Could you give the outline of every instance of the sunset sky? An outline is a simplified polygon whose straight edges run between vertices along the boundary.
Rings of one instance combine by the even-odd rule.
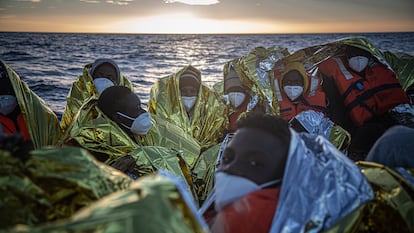
[[[394,32],[407,31],[414,32],[414,0],[0,0],[0,31],[58,32],[128,33],[318,33],[341,32]]]

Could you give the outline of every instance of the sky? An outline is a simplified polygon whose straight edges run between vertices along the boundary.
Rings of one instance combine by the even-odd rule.
[[[414,32],[414,0],[0,0],[0,31],[51,32],[111,33],[301,33],[376,32]]]

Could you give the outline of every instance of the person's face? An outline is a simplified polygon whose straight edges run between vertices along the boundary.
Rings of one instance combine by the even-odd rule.
[[[294,70],[287,73],[282,81],[282,85],[285,86],[304,86],[304,82],[303,78],[299,72],[295,70]]]
[[[181,96],[185,96],[189,97],[193,96],[197,96],[198,92],[198,89],[196,87],[192,86],[184,86],[180,89],[181,93]]]
[[[104,63],[100,65],[94,70],[93,74],[93,78],[107,78],[114,82],[116,85],[117,81],[117,71],[115,67],[114,67],[109,63]]]
[[[278,138],[262,130],[250,128],[243,128],[236,131],[236,133],[226,148],[223,154],[217,171],[225,172],[229,174],[243,177],[251,180],[260,185],[266,182],[277,179],[282,177],[287,156],[288,146],[290,145],[283,145]]]

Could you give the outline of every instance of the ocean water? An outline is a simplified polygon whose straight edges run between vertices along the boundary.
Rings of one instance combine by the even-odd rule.
[[[41,97],[60,118],[66,104],[66,98],[72,83],[82,71],[84,66],[98,58],[113,58],[118,64],[122,74],[128,77],[132,82],[143,103],[147,103],[150,89],[156,79],[176,72],[185,66],[190,64],[202,71],[202,79],[209,86],[222,79],[222,67],[228,61],[246,54],[257,46],[269,47],[274,46],[286,47],[291,53],[300,49],[314,45],[326,43],[335,40],[353,36],[363,36],[370,40],[377,48],[384,51],[403,52],[414,56],[414,32],[400,33],[335,34],[287,34],[199,35],[159,35],[137,34],[94,34],[60,33],[24,33],[0,32],[0,58],[13,68],[35,93]]]

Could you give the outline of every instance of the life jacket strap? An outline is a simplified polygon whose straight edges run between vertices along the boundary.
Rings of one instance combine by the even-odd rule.
[[[357,105],[367,108],[367,111],[369,108],[369,111],[373,113],[375,112],[364,103],[365,100],[370,98],[375,94],[378,92],[388,89],[397,88],[401,88],[400,84],[396,83],[392,83],[394,84],[387,84],[381,85],[366,91],[362,94],[359,96],[353,101],[347,105],[346,104],[347,111],[351,111],[354,107],[359,106]]]

